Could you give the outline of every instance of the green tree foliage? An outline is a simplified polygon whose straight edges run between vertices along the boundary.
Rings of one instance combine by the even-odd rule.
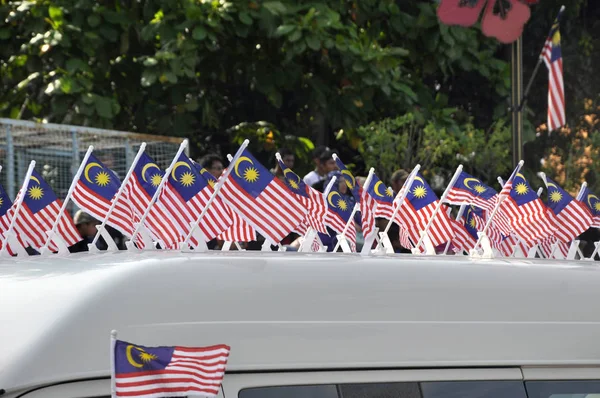
[[[1,1],[0,19],[7,22],[0,28],[0,112],[2,116],[192,137],[201,148],[212,147],[229,151],[235,126],[265,120],[287,136],[305,137],[326,144],[332,131],[347,129],[418,107],[428,110],[436,107],[436,84],[441,91],[461,90],[459,81],[441,88],[440,77],[452,80],[459,72],[486,83],[473,90],[487,97],[505,95],[507,87],[507,64],[493,57],[498,45],[491,40],[483,39],[477,31],[438,25],[434,3],[414,1],[399,3],[392,1],[231,1],[145,0],[130,3],[85,0]]]

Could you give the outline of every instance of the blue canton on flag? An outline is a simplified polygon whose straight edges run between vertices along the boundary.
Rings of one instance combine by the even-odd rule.
[[[391,219],[393,212],[393,202],[394,198],[392,190],[390,188],[386,188],[385,184],[378,178],[376,174],[373,174],[370,185],[367,189],[368,194],[371,196],[376,203],[375,212],[374,216],[380,218]]]
[[[21,209],[16,217],[15,223],[17,232],[34,248],[40,250],[45,244],[48,238],[46,232],[51,230],[56,219],[60,218],[56,231],[68,246],[72,246],[82,239],[74,225],[70,214],[66,211],[59,215],[63,203],[57,197],[52,189],[42,177],[40,174],[33,170],[25,191],[19,193],[24,195]],[[48,247],[53,251],[57,250],[57,246],[51,241]]]
[[[195,224],[207,205],[214,192],[212,186],[186,155],[182,153],[174,166],[159,199],[169,215],[175,222],[185,236],[191,231],[191,224]],[[226,230],[232,224],[231,210],[225,205],[220,197],[215,197],[208,208],[198,226],[208,241],[214,239],[217,235]],[[191,241],[192,245],[197,246],[196,238],[192,237]]]
[[[324,221],[326,215],[327,209],[326,201],[322,193],[309,186],[296,174],[290,169],[280,160],[278,160],[279,165],[283,173],[287,188],[293,193],[298,201],[303,204],[307,211],[306,218],[302,224],[305,228],[310,227],[319,232],[326,233],[327,231]],[[298,231],[303,234],[306,231]]]
[[[600,198],[589,191],[591,190],[586,186],[582,193],[582,201],[586,206],[592,215],[592,227],[596,228],[600,228]]]
[[[73,192],[72,199],[79,207],[94,217],[99,220],[103,220],[111,207],[112,201],[122,185],[117,175],[112,170],[108,168],[92,153],[89,157],[85,165]],[[133,213],[130,206],[121,204],[117,204],[113,210],[106,222],[106,224],[116,229],[131,239],[134,230],[133,221]]]
[[[483,183],[478,179],[463,171],[460,174],[452,188],[450,189],[446,198],[447,203],[458,205],[464,204],[471,204],[490,212],[492,211],[496,203],[497,196],[497,192],[492,188]]]
[[[228,205],[242,217],[272,245],[276,245],[299,225],[305,217],[307,210],[297,199],[290,196],[288,188],[280,180],[276,178],[245,148],[241,155],[234,164],[230,164],[231,171],[228,178],[223,185],[222,191]]]
[[[580,201],[574,199],[554,181],[548,178],[544,178],[548,191],[548,205],[555,215],[555,223],[557,228],[555,232],[556,237],[562,242],[569,242],[574,239],[589,228],[592,223],[592,215]]]
[[[150,205],[151,200],[161,182],[165,172],[159,167],[149,155],[143,152],[134,168],[131,178],[127,181],[124,194],[119,197],[118,205],[126,206],[130,206],[135,220],[138,223],[146,210]],[[156,241],[162,242],[163,248],[177,248],[179,243],[182,239],[181,234],[173,220],[169,217],[167,212],[161,203],[154,203],[151,208],[145,220],[144,225]]]
[[[327,198],[328,204],[326,222],[335,232],[342,233],[348,221],[350,221],[348,229],[346,233],[346,237],[355,247],[356,243],[356,229],[354,221],[350,219],[353,210],[353,206],[348,197],[346,197],[340,193],[337,187],[333,187],[329,193]]]
[[[538,196],[535,190],[532,189],[526,179],[521,173],[517,173],[508,181],[511,188],[508,198],[504,200],[500,208],[498,216],[504,218],[510,230],[520,237],[527,243],[531,245],[553,234],[555,229],[554,220],[554,216],[551,210],[547,208]]]
[[[417,173],[411,187],[408,190],[406,200],[402,205],[397,214],[396,222],[400,225],[404,225],[412,241],[416,244],[420,238],[420,232],[425,230],[426,225],[432,217],[439,200],[437,196],[421,174]],[[446,207],[443,205],[433,221],[428,233],[434,246],[438,246],[450,240],[454,235],[454,230],[446,211]]]
[[[129,343],[124,341],[116,340],[112,354],[114,361],[114,376],[113,383],[117,397],[184,397],[189,395],[214,396],[218,394],[225,372],[230,349],[228,345],[218,345],[207,347],[184,347],[178,346],[148,347]]]

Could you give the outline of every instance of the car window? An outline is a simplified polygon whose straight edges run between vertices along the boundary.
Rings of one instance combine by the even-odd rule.
[[[600,398],[600,381],[596,380],[587,381],[585,380],[579,380],[575,381],[538,381],[526,382],[525,384],[529,398]]]
[[[519,381],[480,381],[462,382],[429,382],[419,383],[415,382],[340,384],[293,386],[286,386],[250,388],[241,390],[238,396],[240,398],[367,398],[527,398],[523,384]]]

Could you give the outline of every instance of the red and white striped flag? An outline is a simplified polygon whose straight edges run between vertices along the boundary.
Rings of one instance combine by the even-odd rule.
[[[244,149],[241,155],[234,164],[230,165],[232,169],[224,183],[221,192],[228,205],[242,217],[272,245],[278,245],[281,240],[291,232],[304,220],[307,211],[298,200],[291,196],[287,187],[270,173],[268,169],[258,162],[248,150]]]
[[[168,214],[174,221],[184,236],[190,232],[192,223],[196,222],[213,194],[214,189],[206,178],[197,169],[188,157],[182,153],[175,164],[159,197],[158,202],[163,205]],[[220,234],[228,229],[232,222],[232,210],[217,196],[213,200],[199,223],[199,227],[207,241],[214,239]],[[197,246],[198,242],[193,236],[191,240],[192,246]]]
[[[186,347],[176,346],[148,347],[129,343],[124,341],[114,340],[111,354],[114,364],[112,383],[117,397],[141,397],[145,398],[156,397],[214,396],[218,394],[225,372],[230,351],[230,347],[226,345],[218,345],[207,347]]]
[[[146,153],[142,153],[130,177],[125,186],[123,194],[119,197],[117,205],[130,206],[134,214],[135,222],[139,222],[149,206],[153,196],[160,184],[162,180],[164,173],[156,163]],[[149,212],[144,222],[144,225],[156,241],[162,242],[163,248],[178,248],[178,243],[183,240],[182,234],[178,229],[175,222],[168,214],[168,213],[161,203],[154,203]]]
[[[563,61],[561,47],[561,40],[559,28],[560,19],[563,13],[562,7],[559,14],[554,22],[549,35],[545,42],[542,54],[543,59],[548,69],[549,73],[548,104],[548,131],[551,132],[565,125],[566,124],[565,107],[565,95],[563,77]]]
[[[33,170],[26,189],[21,207],[15,219],[15,228],[18,234],[32,247],[38,250],[42,249],[48,239],[46,232],[51,230],[56,219],[58,218],[58,222],[56,232],[65,242],[68,247],[74,245],[82,239],[74,224],[70,214],[66,211],[59,215],[62,205],[62,201],[58,199],[51,188],[39,173]],[[52,240],[48,246],[50,250],[56,251],[58,248]]]
[[[76,184],[71,198],[76,205],[94,217],[99,220],[103,220],[111,207],[112,201],[121,187],[121,183],[117,175],[91,153]],[[131,238],[134,231],[133,221],[134,217],[132,209],[128,204],[122,203],[117,203],[106,222],[106,224],[116,229],[126,236]]]

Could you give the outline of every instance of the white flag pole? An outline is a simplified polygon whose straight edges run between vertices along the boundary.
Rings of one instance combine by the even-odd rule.
[[[437,214],[440,210],[444,202],[450,191],[453,187],[455,183],[463,169],[463,165],[461,163],[457,168],[449,184],[446,188],[444,192],[439,200],[437,205],[425,228],[420,234],[419,240],[415,246],[412,250],[414,255],[420,252],[418,248],[422,243],[424,238],[427,234],[429,229],[433,223]]]
[[[180,247],[187,245],[189,241],[198,227],[209,207],[215,199],[219,193],[222,187],[228,178],[235,164],[242,154],[245,149],[249,144],[249,140],[246,139],[241,145],[237,152],[230,160],[230,164],[225,172],[219,179],[215,185],[213,194],[212,194],[203,210],[185,238]]]
[[[48,237],[44,245],[41,249],[41,254],[45,254],[48,250],[48,247],[54,236],[57,227],[66,208],[81,175],[83,171],[84,167],[93,151],[94,147],[90,145],[76,173],[66,196],[57,217],[54,222],[52,228],[48,233]]]
[[[105,228],[106,224],[116,205],[121,197],[132,174],[138,162],[146,147],[146,143],[142,142],[138,151],[128,171],[112,201],[109,209],[102,221],[101,225],[97,227],[97,232],[91,244],[87,246],[96,248],[96,244],[101,234],[101,230]]]
[[[361,255],[367,255],[371,253],[371,248],[376,237],[379,229],[375,225],[371,236],[367,238],[363,235],[364,240],[363,245],[361,252]],[[374,173],[374,168],[370,168],[367,178],[363,186],[363,190],[367,196],[369,195],[368,190],[370,188]],[[377,203],[378,202],[374,201],[374,211],[377,207]],[[363,200],[362,196],[359,200]],[[363,217],[365,216],[362,214],[360,215]],[[374,221],[375,219],[374,215],[373,217]]]
[[[354,217],[359,208],[360,204],[355,204],[351,213],[349,219],[344,228],[341,235],[338,235],[338,240],[335,247],[334,246],[333,252],[335,253],[341,244],[341,240],[346,238],[346,233],[347,233],[350,226],[351,225],[349,224],[354,222]]]
[[[13,203],[15,210],[12,216],[9,227],[2,242],[2,247],[0,250],[0,254],[3,254],[7,249],[7,244],[9,237],[9,235],[13,232],[15,223],[20,211],[27,189],[30,179],[36,163],[35,160],[32,160],[26,173],[22,187],[16,199],[16,203]]]
[[[179,148],[171,163],[165,172],[162,179],[145,211],[132,235],[132,241],[135,241],[135,238],[139,231],[143,226],[148,215],[152,207],[158,198],[160,194],[162,189],[167,181],[174,166],[180,156],[188,145],[188,140],[184,139]]]
[[[116,363],[115,358],[115,350],[117,337],[117,333],[116,329],[111,331],[110,346],[110,364],[111,368],[110,373],[111,371],[111,398],[117,398],[116,389],[116,371],[115,367]]]
[[[458,222],[464,213],[464,212],[466,208],[466,204],[464,202],[460,207],[457,215],[455,220]],[[443,255],[446,255],[449,249],[451,243],[451,239],[450,241],[448,241],[443,252]]]
[[[408,193],[421,166],[418,163],[411,172],[409,176],[405,182],[402,188],[397,194],[393,202],[395,204],[394,209],[390,221],[387,225],[385,229],[382,233],[386,235],[389,231],[390,227],[403,203],[408,194]]]
[[[498,197],[496,204],[485,225],[483,231],[479,232],[479,237],[475,246],[472,250],[470,254],[476,255],[476,249],[482,244],[482,239],[485,235],[485,239],[488,239],[486,234],[491,224],[493,218],[499,210],[502,203],[507,197],[508,195],[502,193],[507,186],[508,183],[513,181],[514,177],[518,174],[525,161],[521,160],[507,181],[503,185],[501,192]],[[497,178],[501,181],[500,177]]]

